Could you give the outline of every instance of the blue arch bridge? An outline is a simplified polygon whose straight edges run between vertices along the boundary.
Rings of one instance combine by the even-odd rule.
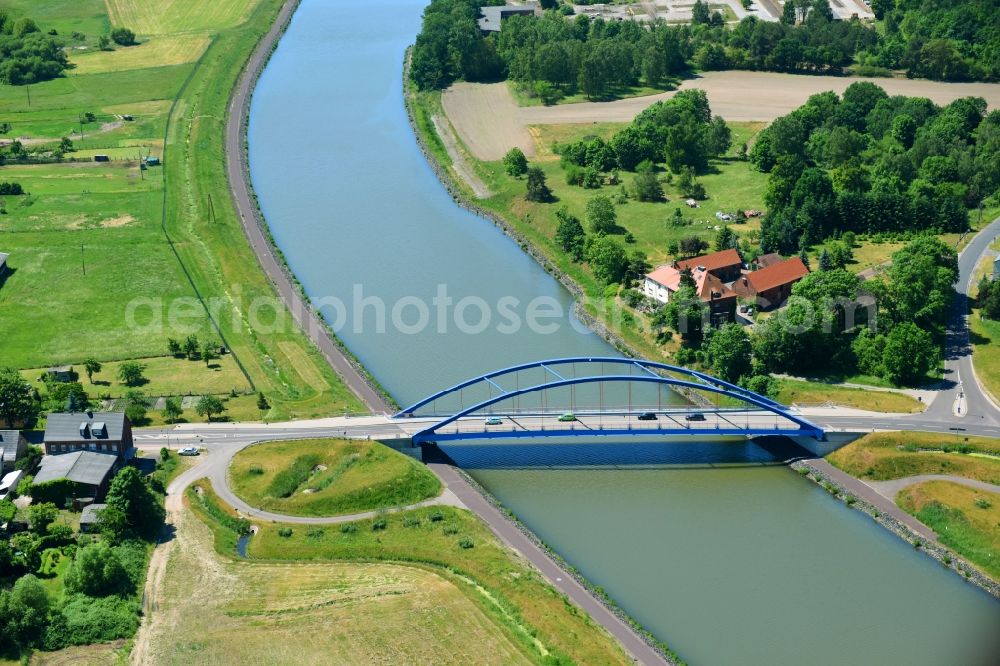
[[[701,372],[647,360],[612,357],[575,357],[540,361],[497,370],[444,389],[400,411],[392,418],[418,426],[412,437],[413,446],[457,440],[557,437],[636,436],[748,437],[778,435],[824,439],[824,431],[789,408],[769,398]]]

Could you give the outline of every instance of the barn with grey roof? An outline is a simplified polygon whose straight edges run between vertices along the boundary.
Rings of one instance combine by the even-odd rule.
[[[33,485],[37,486],[54,481],[65,480],[73,484],[69,491],[74,499],[83,498],[102,499],[107,490],[110,479],[120,463],[119,458],[111,453],[101,453],[90,451],[77,451],[72,453],[43,457],[40,468],[34,478]]]

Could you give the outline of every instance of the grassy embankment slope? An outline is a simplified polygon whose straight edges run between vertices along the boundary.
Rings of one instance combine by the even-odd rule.
[[[597,123],[534,126],[532,130],[537,155],[530,162],[544,171],[557,203],[535,203],[524,200],[525,180],[507,175],[500,161],[488,162],[477,159],[461,145],[466,160],[494,195],[476,204],[501,216],[586,293],[584,308],[622,338],[635,352],[649,359],[668,361],[679,345],[676,339],[663,344],[656,341],[649,317],[627,307],[619,297],[606,295],[605,287],[597,281],[586,263],[574,263],[555,242],[556,210],[564,205],[585,223],[585,202],[598,193],[615,199],[622,187],[606,185],[597,190],[568,185],[552,145],[597,136],[607,140],[624,123]],[[634,235],[634,247],[645,252],[652,267],[672,260],[666,249],[671,242],[687,236],[697,236],[712,245],[718,223],[714,211],[763,210],[767,175],[753,170],[748,163],[737,158],[738,146],[751,141],[766,123],[752,122],[731,122],[734,149],[721,159],[713,160],[708,173],[698,178],[710,196],[698,209],[687,208],[675,182],[664,182],[665,202],[641,202],[631,198],[615,206],[619,225]],[[828,387],[817,384],[780,380],[782,401],[793,402],[832,402],[849,407],[892,412],[921,411],[920,403],[906,395],[885,393],[872,400],[870,392],[846,387]],[[446,117],[438,92],[418,93],[409,89],[417,127],[433,157],[448,168],[452,162],[430,119],[435,116]],[[902,243],[862,241],[855,250],[855,260],[848,268],[858,272],[883,263]],[[741,237],[756,242],[761,222],[752,218],[745,223],[730,226]],[[473,199],[462,179],[453,173],[453,181]],[[622,173],[624,188],[631,189],[633,174]],[[815,247],[814,265],[822,248]]]
[[[568,655],[577,663],[627,663],[627,658],[611,638],[513,555],[469,512],[449,507],[429,507],[351,523],[351,527],[266,524],[249,543],[249,562],[233,562],[210,553],[202,554],[189,547],[174,549],[171,565],[199,573],[170,580],[161,609],[174,625],[159,630],[165,646],[178,631],[203,654],[253,654],[253,648],[280,655],[302,641],[304,663],[321,663],[324,649],[338,649],[338,663],[369,663],[384,657],[400,663],[428,659],[450,663],[541,663],[549,655]],[[205,481],[199,491],[189,490],[188,503],[214,533],[215,548],[228,556],[236,535],[209,514],[225,510]],[[194,536],[207,545],[206,529],[186,513],[178,533],[186,543]],[[323,630],[298,636],[288,630],[296,623],[322,622]],[[285,572],[314,572],[314,584],[290,584]],[[279,602],[290,597],[325,602],[321,604],[298,603],[281,614]],[[192,601],[207,596],[194,591],[195,580],[213,590],[208,603]],[[319,591],[320,572],[327,576],[324,591]],[[398,590],[387,595],[385,578]]]
[[[827,459],[842,470],[862,479],[887,480],[927,474],[947,474],[1000,485],[1000,439],[906,432],[872,433],[830,454]],[[995,579],[1000,580],[1000,494],[974,489],[948,481],[928,481],[904,488],[896,498],[897,504],[933,529],[943,543],[981,568]]]
[[[973,349],[973,362],[976,374],[981,384],[995,402],[1000,398],[1000,322],[983,318],[981,310],[975,307],[969,317],[970,339]],[[993,256],[986,256],[977,267],[972,279],[972,296],[976,295],[978,282],[982,276],[993,276]],[[1000,250],[1000,240],[992,245],[992,250]]]
[[[5,198],[6,215],[0,216],[0,250],[10,253],[11,274],[0,289],[0,338],[5,339],[4,362],[24,369],[79,362],[90,356],[106,362],[148,357],[149,395],[264,391],[273,407],[269,419],[319,415],[361,408],[283,309],[284,325],[254,331],[247,318],[252,299],[274,295],[243,236],[230,201],[223,162],[223,130],[230,91],[254,45],[272,23],[281,3],[277,0],[222,0],[212,3],[184,0],[162,4],[149,0],[87,0],[49,3],[40,9],[30,0],[1,0],[0,5],[16,16],[33,15],[44,29],[54,26],[65,37],[75,30],[86,35],[84,42],[70,41],[74,67],[62,78],[30,86],[31,107],[24,88],[0,87],[0,116],[29,147],[56,145],[60,136],[71,136],[77,151],[66,156],[89,159],[96,153],[108,154],[113,161],[0,166],[0,180],[22,182],[29,195]],[[203,340],[223,338],[233,354],[211,367],[167,357],[166,340],[193,333]],[[103,52],[96,50],[97,37],[120,25],[136,30],[140,45]],[[252,395],[230,400],[232,418],[258,416]],[[190,300],[179,312],[183,329],[158,320],[182,297]],[[139,153],[163,157],[164,165],[139,171]],[[125,326],[129,303],[146,303],[136,311],[137,327]],[[97,116],[79,138],[79,116],[87,111]],[[216,303],[213,325],[202,303]],[[261,319],[270,323],[273,311],[265,310]]]
[[[233,491],[250,505],[283,514],[310,516],[329,516],[412,504],[435,496],[441,492],[441,483],[427,468],[411,458],[379,443],[351,440],[323,439],[259,444],[240,451],[235,457],[230,468],[230,480]]]

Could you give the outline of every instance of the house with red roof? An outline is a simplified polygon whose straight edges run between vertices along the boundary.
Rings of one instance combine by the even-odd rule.
[[[737,249],[728,249],[723,251],[674,262],[674,267],[680,270],[689,269],[694,273],[701,269],[713,275],[724,283],[729,283],[739,278],[743,267],[743,261]]]
[[[699,266],[691,272],[695,283],[695,290],[701,300],[709,305],[712,323],[716,325],[732,320],[736,308],[737,295],[716,276],[703,267]],[[681,287],[682,270],[670,265],[663,265],[646,275],[643,284],[643,292],[647,297],[666,304],[675,292]]]
[[[790,296],[793,285],[810,272],[798,256],[780,261],[769,261],[766,266],[745,274],[732,284],[732,290],[742,299],[754,299],[759,308],[764,309],[780,307]]]

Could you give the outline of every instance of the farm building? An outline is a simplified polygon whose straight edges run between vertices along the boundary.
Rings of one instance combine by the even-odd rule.
[[[64,455],[43,456],[39,472],[34,476],[33,487],[57,481],[69,482],[57,492],[67,494],[56,497],[45,497],[47,501],[63,502],[67,499],[96,501],[102,499],[108,488],[111,477],[120,464],[119,458],[113,454],[90,451],[78,451]]]
[[[764,309],[779,307],[787,300],[791,293],[792,286],[808,274],[809,270],[799,257],[793,257],[776,263],[772,263],[758,270],[747,273],[733,283],[732,288],[734,292],[743,298],[755,300],[758,307]]]
[[[522,15],[528,16],[536,14],[534,5],[507,5],[503,6],[498,6],[480,7],[481,18],[478,19],[479,28],[484,32],[500,32],[503,21],[513,16]]]

